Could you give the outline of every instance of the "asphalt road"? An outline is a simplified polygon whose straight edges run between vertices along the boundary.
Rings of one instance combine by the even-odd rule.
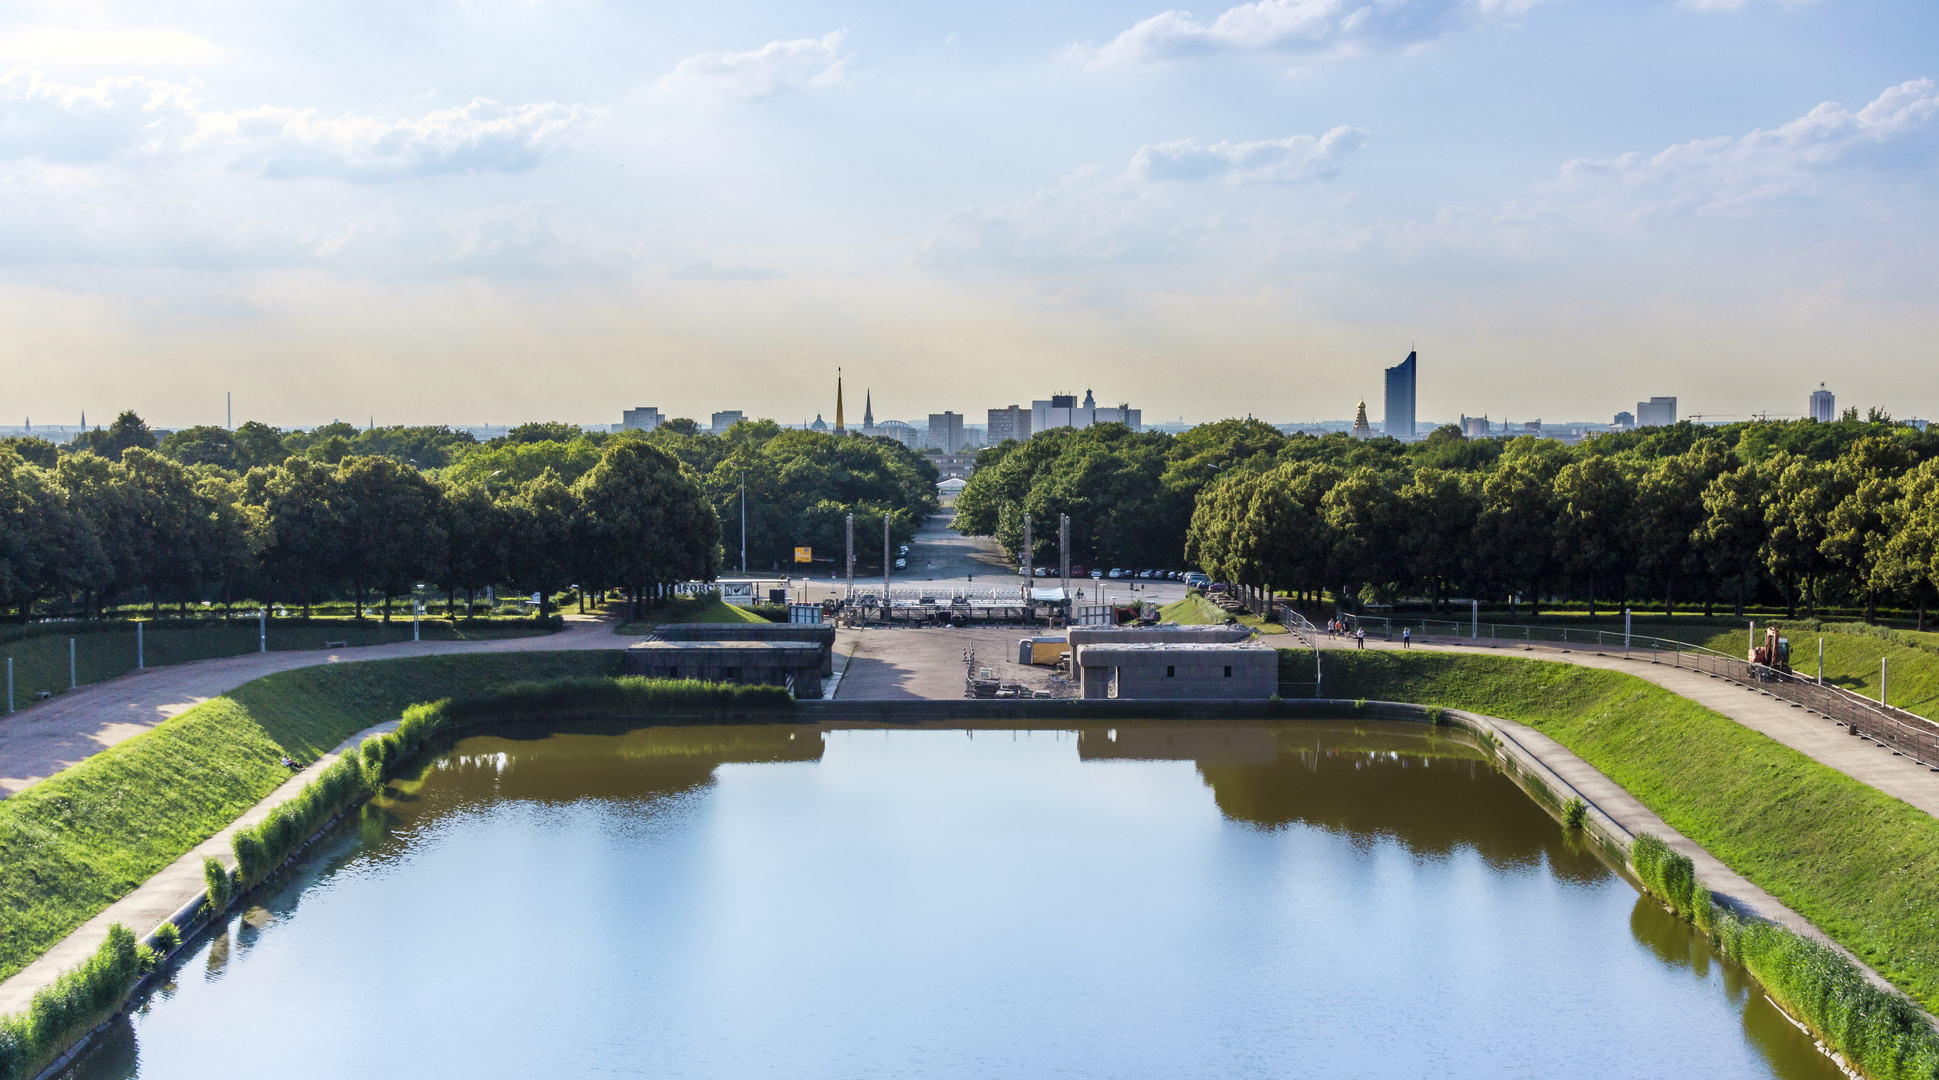
[[[1021,584],[1016,567],[1009,562],[994,539],[963,536],[950,528],[953,510],[932,515],[910,544],[906,569],[892,573],[891,583],[894,588],[934,588],[940,595],[960,586],[1010,588]],[[1084,600],[1099,597],[1118,600],[1150,599],[1162,605],[1182,598],[1186,590],[1181,582],[1094,581],[1089,578],[1073,580],[1073,590],[1081,589]],[[846,583],[824,577],[794,580],[797,586],[805,586],[809,601],[842,596]],[[858,570],[857,585],[879,585],[880,577],[875,573],[865,574]],[[1038,586],[1054,586],[1060,580],[1055,578],[1037,579]]]

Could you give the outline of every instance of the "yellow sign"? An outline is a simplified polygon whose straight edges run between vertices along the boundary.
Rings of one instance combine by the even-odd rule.
[[[812,551],[812,547],[795,547],[794,561],[797,563],[809,563],[813,561]]]

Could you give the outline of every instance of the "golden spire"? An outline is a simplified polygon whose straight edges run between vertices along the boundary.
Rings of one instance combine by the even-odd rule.
[[[843,404],[841,380],[841,370],[838,366],[837,400],[835,406],[834,432],[838,434],[844,433],[845,429],[844,423]]]
[[[1363,399],[1359,404],[1357,416],[1354,425],[1352,435],[1357,438],[1370,438],[1372,434],[1366,411],[1366,405]]]

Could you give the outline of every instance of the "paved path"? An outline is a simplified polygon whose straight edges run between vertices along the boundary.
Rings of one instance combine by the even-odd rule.
[[[0,797],[10,796],[112,745],[145,731],[193,706],[257,678],[280,671],[328,663],[458,653],[606,649],[619,649],[636,639],[613,634],[610,620],[568,614],[566,628],[556,634],[476,641],[403,642],[344,649],[255,653],[134,672],[76,690],[0,719]]]
[[[1417,640],[1413,648],[1438,652],[1501,653],[1623,672],[1645,679],[1759,732],[1831,768],[1935,816],[1939,816],[1939,774],[1866,739],[1852,736],[1827,718],[1757,690],[1721,678],[1644,659],[1626,659],[1622,653],[1597,652],[1586,649],[1538,648],[1526,650],[1518,642],[1495,647],[1464,645],[1443,639]],[[1399,644],[1369,639],[1368,648],[1399,648]],[[1331,647],[1351,647],[1345,640],[1333,640]]]

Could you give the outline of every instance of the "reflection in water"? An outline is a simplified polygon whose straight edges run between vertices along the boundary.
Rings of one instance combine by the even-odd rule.
[[[1077,730],[827,729],[787,726],[507,729],[442,746],[223,928],[191,949],[173,986],[111,1029],[66,1075],[89,1078],[262,1076],[265,1061],[290,1078],[382,1074],[494,1078],[619,1072],[670,1077],[1035,1076],[1581,1076],[1836,1077],[1828,1061],[1688,927],[1636,893],[1457,735],[1413,724],[1114,724]]]

